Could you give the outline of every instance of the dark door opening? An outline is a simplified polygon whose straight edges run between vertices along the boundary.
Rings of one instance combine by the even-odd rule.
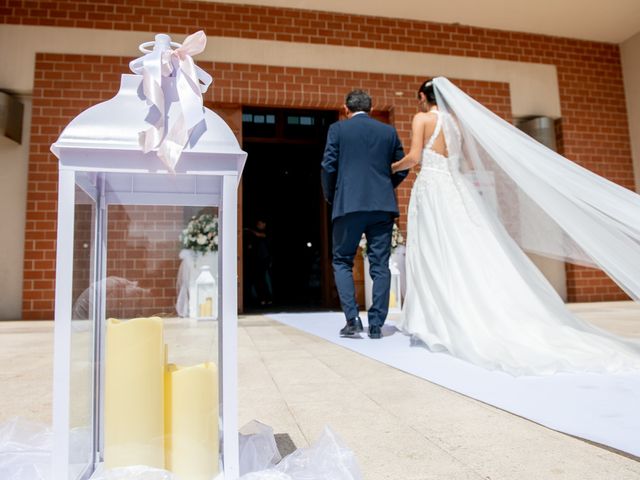
[[[320,180],[320,167],[328,126],[338,118],[337,112],[299,110],[244,108],[243,113],[243,149],[249,153],[243,176],[243,262],[244,310],[265,308],[281,310],[303,310],[334,306],[336,297],[329,259],[330,239],[330,225],[327,208],[322,196]]]

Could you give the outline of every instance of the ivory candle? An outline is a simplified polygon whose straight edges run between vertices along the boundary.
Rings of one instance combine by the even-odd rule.
[[[166,395],[167,410],[166,423],[167,442],[166,468],[175,474],[180,480],[211,480],[218,472],[219,461],[218,400],[218,376],[216,364],[210,362],[188,367],[169,366],[167,372]]]
[[[105,447],[104,458],[106,468],[112,468],[133,465],[144,465],[157,468],[164,468],[164,374],[165,347],[163,340],[163,326],[162,319],[155,317],[121,321],[114,319],[107,319],[105,365],[105,404],[104,408],[105,436]]]

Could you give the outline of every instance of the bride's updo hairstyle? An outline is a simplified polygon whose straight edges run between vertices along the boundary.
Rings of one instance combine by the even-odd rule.
[[[420,97],[420,93],[424,94],[428,103],[436,105],[437,103],[435,92],[432,79],[428,79],[421,85],[418,91],[418,100]]]

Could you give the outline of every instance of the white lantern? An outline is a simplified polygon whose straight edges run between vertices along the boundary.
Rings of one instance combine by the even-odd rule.
[[[172,173],[153,150],[144,154],[138,137],[163,115],[169,129],[181,111],[180,77],[161,77],[165,111],[154,111],[145,98],[142,75],[123,74],[118,95],[81,113],[69,124],[51,148],[59,160],[53,420],[54,434],[53,479],[88,479],[95,470],[138,464],[171,470],[181,479],[210,478],[238,479],[237,374],[237,188],[246,157],[229,126],[217,115],[205,107],[202,120],[189,133],[189,138]],[[164,277],[164,272],[177,272],[180,231],[194,210],[216,207],[219,220],[218,282],[203,279],[203,295],[212,301],[208,318],[217,317],[218,321],[190,323],[175,318],[175,278]],[[156,36],[154,53],[171,50],[168,36]]]
[[[389,313],[400,313],[402,310],[402,300],[401,277],[401,273],[398,266],[394,260],[393,254],[390,259],[389,267],[391,274],[390,296],[389,305]]]
[[[404,299],[403,282],[404,274],[403,270],[404,266],[404,246],[402,245],[397,248],[395,252],[390,255],[389,266],[391,276],[389,306],[389,313],[399,313],[402,311],[403,297]],[[368,259],[365,255],[364,262],[364,281],[365,307],[368,311],[372,305],[372,292],[373,282],[370,275],[370,264]]]
[[[217,295],[216,282],[212,274],[209,266],[203,265],[195,283],[196,284],[197,314],[197,318],[202,319],[214,319],[214,313],[217,308]]]

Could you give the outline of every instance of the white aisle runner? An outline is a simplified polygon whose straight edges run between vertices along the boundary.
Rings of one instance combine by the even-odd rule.
[[[591,374],[558,374],[550,376],[513,377],[501,372],[486,370],[443,353],[434,353],[422,346],[411,346],[409,338],[395,329],[391,321],[383,329],[384,337],[380,340],[371,340],[364,333],[361,340],[340,338],[338,332],[344,325],[344,316],[340,313],[275,314],[266,317],[317,336],[371,358],[460,393],[526,418],[555,430],[583,438],[640,456],[640,374],[613,375]]]

